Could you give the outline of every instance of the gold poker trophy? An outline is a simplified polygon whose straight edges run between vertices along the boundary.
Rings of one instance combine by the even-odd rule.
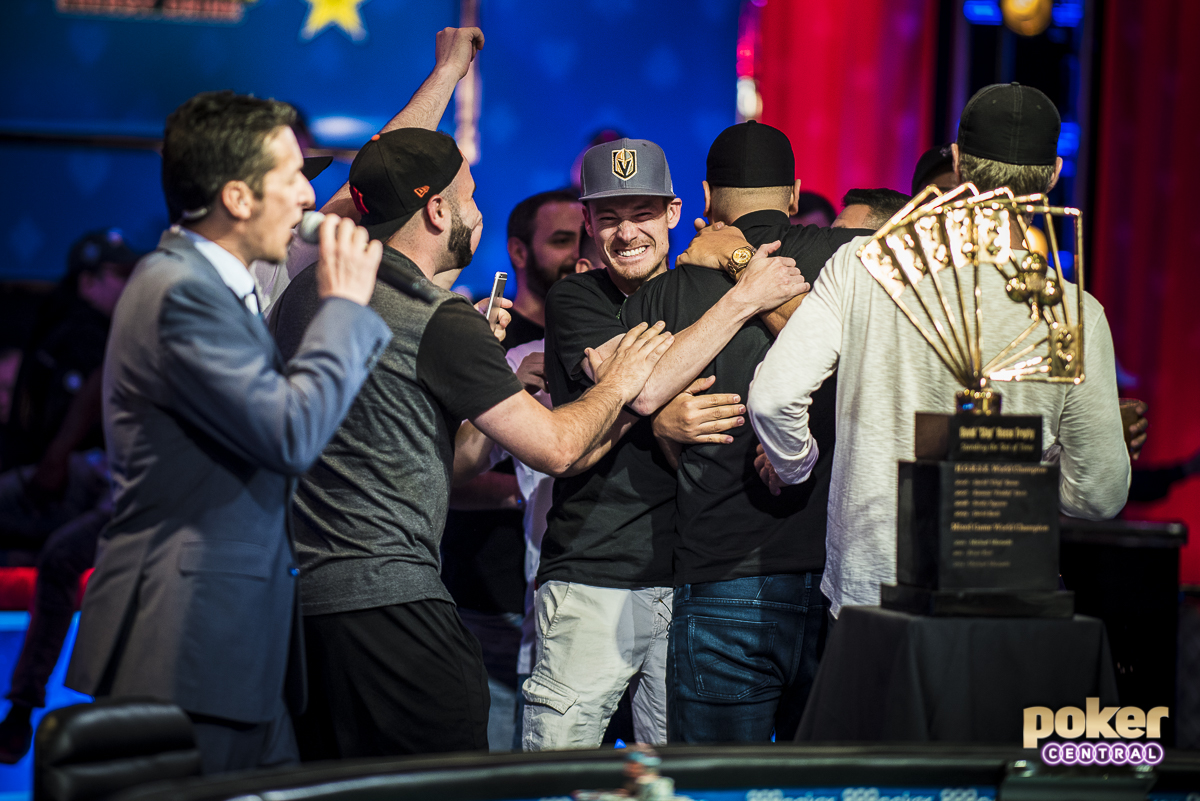
[[[1044,193],[1018,197],[1005,188],[982,194],[966,183],[943,195],[933,185],[920,192],[858,251],[859,258],[963,387],[955,396],[956,414],[917,413],[915,462],[900,462],[897,546],[897,584],[881,586],[883,607],[932,615],[1069,616],[1073,611],[1073,594],[1058,590],[1058,466],[1042,463],[1042,420],[1038,415],[1002,415],[997,382],[1032,381],[1076,384],[1083,381],[1083,254],[1079,210],[1050,206]],[[1008,300],[1028,308],[1028,327],[993,354],[983,353],[983,334],[989,323],[983,307],[981,274],[999,270]],[[1075,237],[1076,303],[1067,306],[1053,217],[1070,219]],[[1052,264],[1034,246],[1026,216],[1043,215]]]

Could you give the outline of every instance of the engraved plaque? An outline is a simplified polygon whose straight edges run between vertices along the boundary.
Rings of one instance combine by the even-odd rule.
[[[1058,467],[1038,462],[901,462],[897,573],[899,583],[935,590],[983,589],[996,590],[1056,590],[1058,586]]]

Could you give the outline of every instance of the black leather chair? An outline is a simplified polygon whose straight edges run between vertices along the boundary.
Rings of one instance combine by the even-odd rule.
[[[195,743],[192,723],[184,711],[176,705],[149,698],[113,698],[51,710],[45,715],[38,727],[34,742],[34,801],[85,801],[105,798],[132,787],[150,782],[200,775],[201,758]]]

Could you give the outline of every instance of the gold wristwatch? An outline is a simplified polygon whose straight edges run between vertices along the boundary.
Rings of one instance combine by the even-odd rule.
[[[754,254],[750,247],[742,246],[733,251],[725,267],[725,271],[732,277],[736,279],[746,267]]]

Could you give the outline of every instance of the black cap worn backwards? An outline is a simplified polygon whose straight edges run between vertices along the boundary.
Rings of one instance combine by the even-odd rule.
[[[456,176],[463,162],[463,157],[454,139],[446,134],[419,128],[403,128],[376,135],[360,149],[351,166],[349,177],[350,192],[356,207],[362,216],[361,223],[374,239],[385,239],[398,230],[425,204],[430,196],[444,190]]]
[[[753,188],[761,187],[792,186],[795,180],[795,157],[789,139],[783,132],[769,125],[749,121],[726,128],[714,141],[707,156],[706,180],[711,187]]]
[[[1037,89],[1014,83],[990,85],[977,92],[968,102],[961,115],[957,143],[961,153],[1015,165],[1051,166],[1056,163],[1060,121],[1059,113],[1048,97]]]
[[[581,172],[581,201],[620,196],[657,196],[675,198],[673,187],[665,155],[658,145],[647,140],[624,138],[594,146],[585,152]]]
[[[953,169],[953,157],[951,147],[948,143],[928,150],[920,157],[915,168],[912,183],[912,195],[916,195],[919,191],[932,182],[932,177]]]

